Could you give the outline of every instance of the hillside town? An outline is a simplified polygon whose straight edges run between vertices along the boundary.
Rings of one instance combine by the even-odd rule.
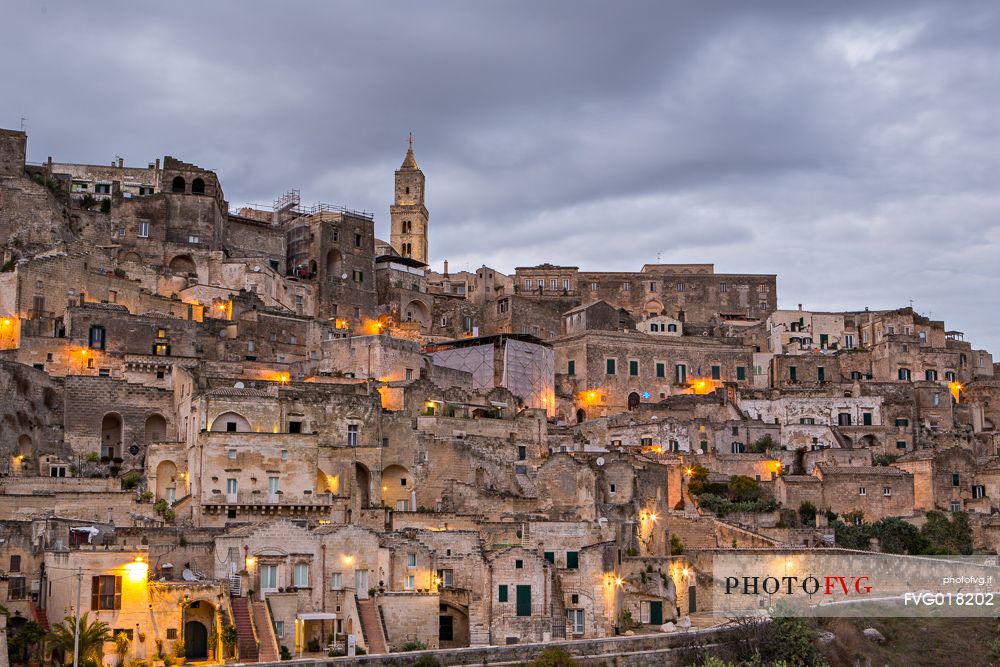
[[[401,146],[385,240],[375,235],[386,214],[303,200],[299,191],[276,186],[271,204],[234,206],[226,200],[221,174],[168,155],[139,165],[28,161],[28,135],[0,129],[0,590],[12,663],[27,663],[60,648],[29,638],[72,628],[76,616],[107,625],[97,651],[159,667],[188,662],[274,662],[282,659],[510,645],[687,631],[720,622],[712,610],[713,554],[795,554],[825,549],[894,550],[880,527],[904,525],[928,553],[997,553],[1000,539],[1000,365],[951,323],[929,318],[909,307],[839,311],[779,301],[777,274],[727,273],[710,263],[636,263],[630,272],[573,266],[572,256],[504,271],[487,265],[455,272],[435,251],[433,218],[412,139]]]

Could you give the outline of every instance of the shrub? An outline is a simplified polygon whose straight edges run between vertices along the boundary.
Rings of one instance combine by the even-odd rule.
[[[432,655],[423,655],[417,660],[413,663],[415,667],[440,667],[441,663],[439,659]]]
[[[280,659],[284,661],[291,660],[292,656],[290,651],[287,646],[283,645],[279,646],[280,655]]]
[[[145,490],[140,493],[140,500],[143,502],[148,502],[153,499],[153,494],[150,490]]]
[[[121,479],[121,485],[123,490],[132,490],[138,487],[141,480],[141,475],[137,472],[130,472]]]
[[[90,463],[96,463],[100,461],[100,455],[96,452],[90,452],[85,456],[85,460]]]
[[[671,534],[670,543],[670,553],[673,555],[679,555],[683,553],[684,549],[684,545],[682,539],[676,534]]]
[[[186,651],[186,647],[185,643],[183,639],[178,639],[174,641],[172,649],[175,657],[179,659],[185,657]]]
[[[804,525],[814,524],[817,512],[817,509],[815,505],[809,501],[804,501],[799,506],[798,511],[799,517]]]
[[[169,509],[169,505],[165,499],[160,499],[156,501],[153,507],[154,511],[158,514],[162,514]]]
[[[102,199],[100,206],[100,211],[103,213],[109,213],[111,209],[111,199]]]
[[[82,198],[80,203],[82,208],[90,210],[97,202],[97,201],[91,194],[87,193]]]
[[[622,632],[637,628],[641,625],[634,620],[630,610],[626,609],[622,609],[619,615],[618,622],[619,628]]]
[[[534,661],[528,663],[530,667],[574,667],[578,664],[564,649],[553,647],[542,651]]]
[[[424,642],[417,640],[412,640],[403,644],[398,650],[402,652],[417,651],[427,650],[427,646]]]
[[[314,653],[320,651],[320,641],[316,638],[311,638],[307,643],[307,650]]]

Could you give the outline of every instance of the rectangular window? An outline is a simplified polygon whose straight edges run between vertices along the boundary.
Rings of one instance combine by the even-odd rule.
[[[726,293],[728,289],[728,287],[727,283],[720,283],[719,286],[719,292],[722,293]]]
[[[863,425],[867,426],[871,426],[873,423],[873,418],[872,413],[868,412],[862,413]]]
[[[415,589],[415,575],[406,575],[404,579],[404,590],[411,590],[411,591]]]
[[[565,278],[562,282],[562,289],[564,290],[568,290],[570,285],[569,284],[569,280]]]
[[[714,380],[721,380],[721,367],[717,365],[713,365],[711,368],[711,378]]]
[[[105,350],[105,328],[102,326],[92,325],[89,330],[88,345],[91,349],[101,350]]]
[[[567,374],[571,376],[575,375],[575,361],[570,359],[567,363]]]
[[[237,493],[238,487],[237,479],[233,478],[228,478],[226,484],[227,494],[231,495],[235,495]]]
[[[665,378],[665,364],[661,362],[656,362],[656,378]]]
[[[275,621],[275,633],[277,638],[280,639],[284,638],[284,621]]]
[[[980,499],[985,497],[985,485],[974,485],[972,488],[972,497],[975,499]]]
[[[883,496],[887,497],[891,496],[891,487],[883,487]]]
[[[746,449],[745,444],[740,442],[731,442],[731,453],[745,453]]]
[[[122,579],[120,576],[108,575],[92,576],[91,610],[121,610],[122,586]]]
[[[686,383],[686,365],[682,364],[677,364],[675,367],[675,379],[676,383],[681,384]]]
[[[649,292],[656,292],[657,290],[657,286],[655,282],[650,282],[649,285]]]
[[[597,292],[598,290],[598,283],[594,282],[592,282],[591,285],[591,291],[593,292]]]
[[[10,555],[10,563],[9,572],[20,572],[21,564],[21,555]]]
[[[508,602],[508,585],[498,585],[498,602]]]
[[[358,437],[359,429],[358,425],[352,424],[348,425],[347,438],[347,443],[349,447],[358,447]]]
[[[960,476],[958,473],[954,473],[951,475],[952,485],[953,487],[957,487],[960,486]]]
[[[440,580],[440,586],[443,588],[454,588],[454,569],[442,569],[438,571],[438,576]]]
[[[606,359],[606,374],[610,375],[614,375],[616,372],[616,359]]]
[[[551,564],[555,565],[555,557],[554,552],[548,551],[543,553],[544,559]]]
[[[278,589],[278,565],[262,565],[260,568],[260,575],[261,589],[265,591],[274,591]]]
[[[556,291],[557,289],[557,280],[555,279],[550,279],[550,290],[552,291]]]
[[[237,450],[233,448],[229,448],[227,453],[228,459],[233,460],[237,459]]]
[[[362,235],[358,233],[355,233],[354,239],[355,239],[354,245],[357,247],[361,247],[363,239]]]
[[[899,449],[904,449],[904,451],[907,447],[907,445],[906,441],[896,441],[896,448]]]
[[[864,487],[859,487],[859,493],[858,491],[859,496],[866,496],[866,488]]]
[[[353,270],[352,275],[353,281],[358,283],[362,283],[364,278],[363,276],[363,272],[358,270]]]
[[[679,292],[683,292],[684,290],[684,283],[682,282],[677,282],[676,285],[676,291]]]
[[[293,578],[293,586],[300,588],[304,588],[309,587],[309,565],[305,563],[299,563],[294,565]]]
[[[531,585],[516,585],[516,615],[519,617],[531,617]]]
[[[524,287],[526,291],[531,290],[532,286],[532,280],[530,279],[525,279],[524,282]]]
[[[746,381],[746,368],[742,366],[737,366],[736,371],[737,381]]]
[[[139,222],[138,229],[138,236],[141,238],[148,238],[149,234],[149,223],[144,221]]]
[[[188,242],[192,244],[196,244],[200,243],[200,237],[197,235],[189,235],[189,237]]]
[[[793,366],[789,366],[789,382],[797,382],[797,367]]]
[[[289,433],[297,434],[302,433],[302,421],[289,421],[288,428]]]
[[[338,590],[342,590],[343,586],[342,581],[342,573],[336,572],[331,574],[331,590],[337,591]]]
[[[909,420],[906,418],[899,418],[895,419],[895,425],[898,427],[907,427],[909,424]]]
[[[527,450],[526,445],[518,445],[518,460],[522,461],[526,460]]]
[[[585,618],[583,609],[567,609],[567,617],[571,625],[573,635],[580,635],[584,634],[584,622]]]
[[[416,567],[417,563],[417,557],[415,553],[407,553],[407,567],[411,568]]]
[[[819,382],[823,382],[826,380],[825,367],[817,367],[817,379]]]
[[[898,371],[898,379],[902,381],[909,381],[911,376],[910,370],[906,368],[899,368]]]
[[[629,376],[639,376],[639,362],[636,360],[629,360]]]
[[[515,569],[523,569],[523,560],[519,559],[515,560]]]
[[[566,565],[567,569],[579,569],[579,552],[575,551],[566,551]]]
[[[850,334],[846,334],[844,337],[844,347],[847,349],[853,349],[854,345],[854,335]]]
[[[397,500],[396,505],[396,511],[401,512],[406,512],[410,511],[409,504],[408,500],[403,499],[401,500]]]
[[[850,413],[838,413],[838,426],[850,426],[852,423],[852,417]]]
[[[630,291],[630,287],[631,287],[629,282],[624,282],[626,283],[623,283],[622,287],[624,291]]]

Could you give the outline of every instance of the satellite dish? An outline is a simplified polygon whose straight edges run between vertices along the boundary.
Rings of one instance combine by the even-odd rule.
[[[261,271],[261,267],[258,265],[253,268],[253,270],[255,273],[259,273]]]
[[[185,581],[196,581],[197,578],[191,569],[185,568],[182,572],[182,579]]]
[[[602,457],[598,457],[596,460],[596,464],[599,466],[603,466],[606,460]]]
[[[242,382],[237,382],[233,385],[235,389],[244,389],[246,385]]]
[[[341,278],[346,280],[348,278],[348,274],[345,272],[346,273],[342,273]]]

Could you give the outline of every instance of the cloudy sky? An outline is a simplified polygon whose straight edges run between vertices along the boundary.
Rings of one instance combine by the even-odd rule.
[[[105,163],[119,155],[139,166],[167,153],[218,171],[230,204],[270,202],[288,188],[299,188],[304,202],[326,201],[375,212],[379,236],[386,237],[393,171],[403,158],[407,133],[413,131],[417,159],[427,177],[432,265],[473,269],[485,263],[501,270],[548,261],[597,270],[637,270],[644,262],[714,262],[718,271],[778,273],[779,306],[819,309],[914,307],[964,332],[974,344],[1000,351],[1000,4],[993,2],[698,3],[549,1],[511,2],[235,2],[103,3],[8,0],[0,24],[1,81],[0,126],[16,128],[26,116],[30,159]]]

